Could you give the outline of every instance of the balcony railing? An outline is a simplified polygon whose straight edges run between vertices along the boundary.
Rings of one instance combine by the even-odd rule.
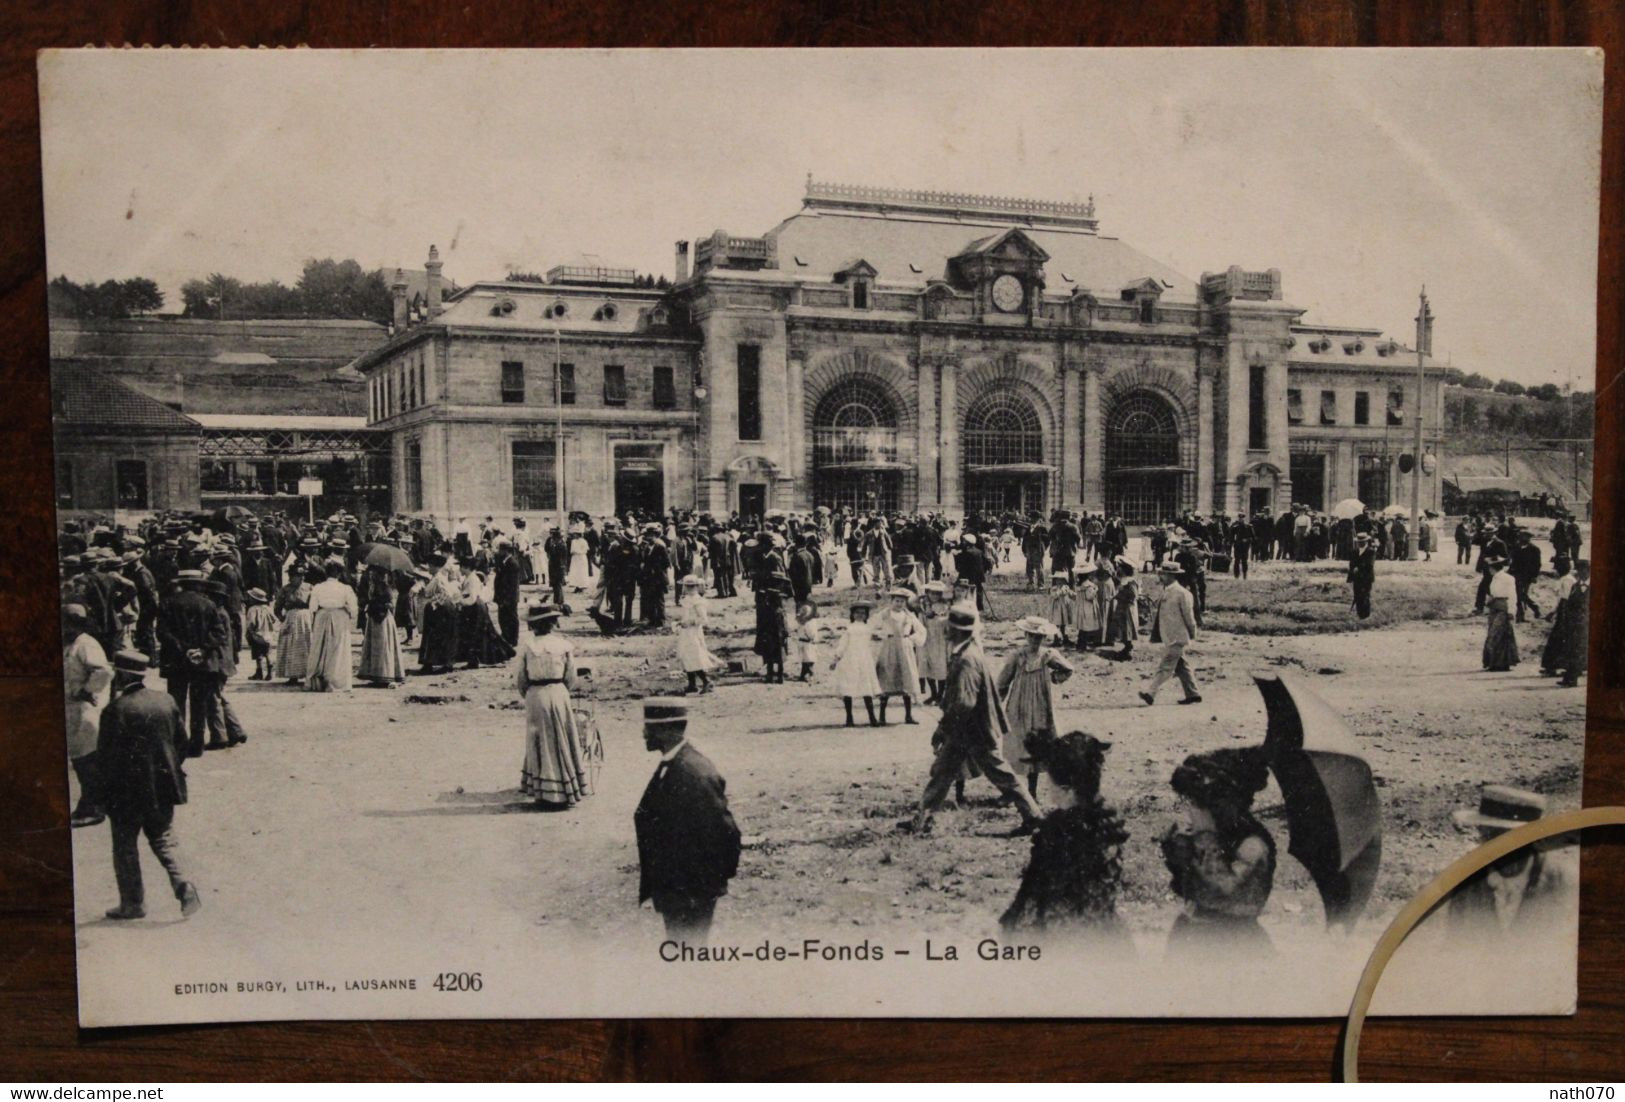
[[[907,465],[901,453],[898,430],[890,428],[816,428],[813,434],[813,459],[815,467],[890,467]]]

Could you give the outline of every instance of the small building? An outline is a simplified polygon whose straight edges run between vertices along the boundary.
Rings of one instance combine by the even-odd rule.
[[[156,511],[197,509],[198,498],[198,446],[202,428],[195,420],[95,369],[81,365],[64,365],[54,368],[51,381],[55,456],[56,499],[59,516],[65,519],[83,515],[114,515],[131,524]]]
[[[193,426],[192,468],[185,494],[166,507],[209,511],[237,503],[260,512],[272,509],[303,513],[308,504],[296,494],[300,478],[322,479],[324,493],[315,505],[325,513],[342,507],[364,515],[391,509],[388,436],[366,428],[366,383],[341,366],[387,339],[386,327],[374,321],[337,319],[210,319],[150,317],[114,320],[51,319],[52,375],[87,368],[180,414]]]

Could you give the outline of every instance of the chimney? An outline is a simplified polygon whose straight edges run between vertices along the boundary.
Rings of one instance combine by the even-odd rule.
[[[391,285],[393,329],[395,333],[402,332],[408,325],[408,284],[401,269],[397,268]]]
[[[432,320],[442,312],[442,287],[441,276],[442,266],[436,246],[431,245],[425,265],[426,273],[426,299],[425,320]]]
[[[689,242],[685,240],[678,240],[675,247],[675,283],[681,283],[687,280],[689,276]]]

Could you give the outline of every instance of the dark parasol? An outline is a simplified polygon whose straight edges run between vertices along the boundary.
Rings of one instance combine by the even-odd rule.
[[[1371,769],[1359,752],[1353,736],[1343,719],[1300,678],[1294,674],[1273,672],[1253,675],[1266,704],[1268,722],[1264,751],[1283,794],[1290,837],[1288,851],[1308,869],[1322,897],[1328,925],[1341,923],[1351,930],[1370,899],[1381,860],[1381,809]]]
[[[357,549],[361,563],[368,567],[381,567],[390,572],[411,575],[414,571],[415,565],[409,555],[401,548],[391,544],[374,542],[362,545]]]

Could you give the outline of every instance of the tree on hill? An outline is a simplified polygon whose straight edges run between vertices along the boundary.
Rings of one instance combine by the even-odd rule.
[[[1495,393],[1513,396],[1523,395],[1526,389],[1523,385],[1512,380],[1502,379],[1494,384],[1493,389]]]
[[[1547,383],[1532,387],[1526,391],[1527,395],[1541,401],[1554,401],[1561,397],[1561,389],[1554,383]]]
[[[1484,390],[1489,390],[1493,388],[1494,382],[1486,376],[1480,373],[1474,372],[1463,377],[1460,384],[1467,389]]]
[[[330,259],[307,259],[296,288],[308,317],[364,319],[382,322],[388,321],[392,312],[391,293],[380,270],[366,271],[353,259],[338,261]]]
[[[51,317],[61,317],[121,319],[155,312],[163,306],[164,297],[156,282],[145,277],[136,277],[122,281],[106,280],[99,284],[91,283],[79,284],[62,275],[48,283],[48,307]]]

